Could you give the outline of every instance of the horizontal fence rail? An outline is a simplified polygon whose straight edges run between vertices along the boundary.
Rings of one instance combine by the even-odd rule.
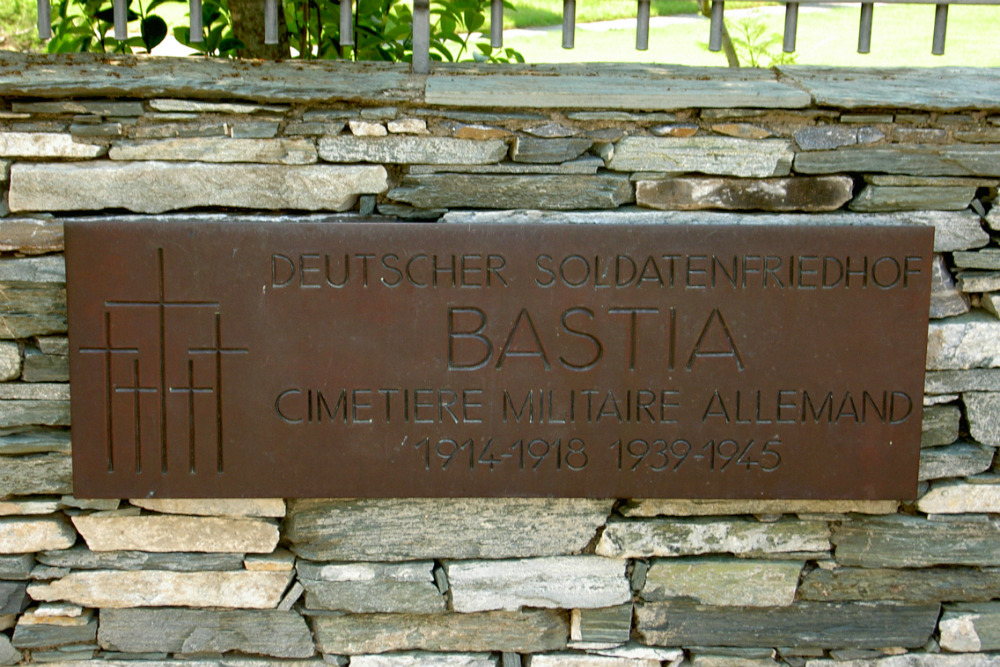
[[[415,73],[428,73],[430,65],[430,0],[413,0],[412,52],[412,68]],[[949,4],[987,5],[1000,4],[1000,0],[953,0],[948,3],[941,3],[937,0],[878,0],[886,4],[935,4],[935,15],[931,51],[933,55],[944,55]],[[860,3],[860,20],[857,52],[863,54],[870,53],[875,3],[862,0],[811,0],[806,4]],[[783,51],[788,53],[795,52],[799,2],[791,0],[770,0],[785,4]],[[715,52],[722,50],[724,26],[725,0],[715,0],[711,2],[710,21],[709,50]],[[651,0],[637,0],[635,50],[645,51],[649,48],[650,11]],[[340,45],[343,56],[355,44],[353,20],[353,0],[340,0]],[[576,0],[563,0],[562,45],[566,50],[575,48]],[[265,44],[277,44],[280,25],[279,0],[265,0]],[[493,48],[501,48],[503,44],[503,0],[491,0],[491,24],[490,43]],[[127,40],[128,0],[113,0],[114,39]],[[190,42],[203,42],[202,0],[189,0],[190,14]],[[40,39],[51,38],[51,0],[36,0],[38,11],[38,28]]]

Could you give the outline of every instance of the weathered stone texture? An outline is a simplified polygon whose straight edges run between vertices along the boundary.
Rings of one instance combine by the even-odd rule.
[[[847,521],[833,528],[833,541],[836,546],[835,558],[842,565],[874,568],[883,567],[931,567],[937,565],[1000,565],[1000,520],[973,520],[960,518],[933,521],[914,516],[895,515],[884,517],[876,517]]]
[[[134,550],[156,552],[189,551],[196,552],[236,552],[267,553],[272,551],[278,542],[278,527],[270,522],[254,519],[173,516],[167,515],[135,516],[124,513],[109,512],[72,517],[73,523],[92,551],[115,551]]]
[[[26,595],[26,588],[25,584],[4,581],[0,581],[0,615],[19,614],[27,606],[29,601]]]
[[[847,172],[875,172],[924,176],[1000,176],[1000,147],[985,145],[955,145],[951,146],[908,144],[898,144],[891,146],[845,148],[829,151],[802,152],[796,155],[794,165],[796,172],[812,174]]]
[[[532,610],[519,612],[486,612],[471,614],[375,614],[314,616],[311,620],[317,646],[322,653],[342,654],[379,653],[408,650],[445,651],[506,651],[522,653],[548,651],[566,648],[569,629],[565,612],[553,610]]]
[[[975,293],[990,292],[1000,290],[1000,271],[982,271],[968,270],[959,272],[957,279],[957,284],[959,289],[967,293]]]
[[[665,210],[702,210],[706,209],[782,211],[830,211],[838,209],[851,198],[853,182],[849,177],[832,176],[815,178],[807,177],[752,179],[694,178],[690,177],[636,182],[636,201],[639,206]]]
[[[12,555],[0,555],[0,579],[7,580],[9,585],[9,580],[22,581],[27,580],[35,562],[34,554],[16,554]],[[0,602],[0,616],[9,613],[6,602]],[[0,600],[3,600],[6,594],[0,594]]]
[[[627,177],[614,175],[587,176],[583,175],[515,175],[493,174],[427,174],[406,176],[399,187],[388,192],[389,199],[410,203],[415,206],[427,208],[440,206],[481,208],[610,209],[634,201],[632,186]]]
[[[368,500],[298,500],[290,502],[284,532],[293,550],[301,557],[316,560],[352,560],[393,561],[435,558],[446,559],[511,558],[573,554],[583,550],[609,515],[613,503],[609,500],[549,499],[513,499],[400,499]]]
[[[0,455],[18,456],[28,454],[44,453],[51,452],[69,454],[71,446],[69,432],[64,430],[46,429],[42,430],[30,430],[0,437]]]
[[[930,319],[937,319],[958,315],[968,312],[970,308],[970,302],[968,296],[956,288],[954,279],[942,255],[936,254],[933,261],[931,283]]]
[[[57,494],[70,493],[72,489],[72,462],[69,456],[51,453],[25,456],[0,456],[0,498],[19,495],[40,494]],[[4,411],[3,403],[0,403],[0,414]]]
[[[276,572],[226,571],[222,572],[176,572],[145,570],[134,571],[118,570],[74,572],[50,583],[30,585],[28,591],[33,599],[41,601],[65,601],[91,608],[171,607],[179,606],[257,609],[272,609],[277,606],[291,578],[290,572]]]
[[[641,137],[627,137],[616,143],[613,157],[608,164],[608,168],[615,171],[645,171],[675,173],[691,172],[717,175],[761,178],[788,175],[794,155],[789,141],[777,139],[751,140],[723,137],[657,138]]]
[[[295,165],[311,164],[317,162],[317,151],[313,142],[305,139],[254,139],[250,138],[236,139],[207,137],[203,138],[178,138],[144,142],[124,141],[113,144],[107,156],[113,160],[142,160],[189,161],[219,163],[231,163],[238,162]]]
[[[7,218],[0,221],[0,251],[6,252],[15,251],[28,255],[32,255],[53,252],[58,252],[64,249],[63,226],[62,221],[27,218]]]
[[[903,569],[838,567],[833,569],[818,568],[811,571],[804,577],[798,592],[800,599],[817,601],[882,600],[892,600],[915,603],[950,601],[987,601],[1000,595],[1000,571],[993,569],[983,570],[976,568],[919,568]]]
[[[700,558],[664,559],[654,561],[646,576],[646,583],[640,594],[648,602],[682,598],[688,598],[703,604],[726,606],[769,607],[792,605],[803,563],[795,561],[771,561],[714,557]]]
[[[943,405],[939,406],[928,406],[924,408],[922,426],[921,447],[931,447],[951,444],[958,439],[961,414],[959,407],[955,405]]]
[[[0,132],[0,157],[85,159],[97,157],[104,154],[107,149],[102,146],[73,142],[71,135],[58,133],[26,132]]]
[[[99,621],[95,618],[91,618],[85,625],[67,625],[27,624],[20,621],[15,628],[12,643],[16,648],[25,649],[43,648],[86,643],[92,643],[97,634]]]
[[[293,611],[251,610],[241,611],[223,610],[163,609],[105,609],[101,613],[98,641],[104,650],[133,653],[152,652],[192,653],[237,651],[283,658],[305,658],[314,655],[315,650],[309,630],[302,616]]]
[[[349,163],[364,162],[398,164],[485,164],[498,162],[506,156],[508,149],[506,142],[499,139],[484,140],[480,141],[438,137],[393,136],[385,137],[360,137],[339,136],[320,138],[319,143],[319,156],[327,162]]]
[[[953,605],[946,607],[940,622],[940,644],[944,650],[954,652],[967,652],[994,651],[1000,649],[1000,603],[996,602]]]
[[[9,639],[6,635],[0,634],[0,665],[14,665],[20,662],[22,658],[22,654],[18,650],[14,648]]]
[[[0,554],[29,553],[48,550],[65,549],[73,545],[76,540],[76,533],[67,521],[60,517],[29,518],[9,517],[0,519]]]
[[[549,139],[518,136],[514,140],[510,153],[512,161],[520,163],[560,163],[575,159],[580,156],[591,147],[592,143],[591,139],[581,138]]]
[[[781,521],[770,523],[737,519],[651,519],[643,521],[609,521],[597,546],[597,554],[610,557],[639,558],[651,556],[675,556],[714,553],[748,554],[752,553],[825,552],[830,548],[830,532],[826,523],[818,521]]]
[[[238,570],[243,568],[243,553],[230,554],[176,553],[154,553],[142,551],[120,551],[98,552],[89,550],[86,546],[80,545],[69,549],[54,551],[47,551],[37,554],[38,561],[46,565],[59,568],[71,568],[75,570],[156,570],[184,572]]]
[[[304,586],[306,607],[310,609],[340,610],[357,613],[395,612],[406,613],[432,613],[445,611],[445,598],[435,584],[433,573],[434,563],[430,561],[415,561],[396,564],[359,562],[347,563],[316,563],[299,560],[297,567],[299,580]]]
[[[988,484],[971,484],[959,482],[944,482],[933,486],[917,503],[917,509],[928,514],[1000,513],[1000,485]]]
[[[848,513],[871,514],[894,514],[898,507],[897,501],[836,500],[762,500],[756,499],[738,500],[682,499],[677,500],[655,499],[638,499],[626,502],[619,510],[625,517],[683,516],[750,515],[803,514],[844,514]]]
[[[966,412],[972,437],[977,441],[991,446],[1000,447],[1000,392],[970,392],[963,394],[963,401],[966,407]]]
[[[996,449],[973,443],[961,442],[950,446],[925,448],[921,451],[918,478],[921,481],[946,478],[964,477],[981,473],[989,469],[993,461]]]
[[[928,372],[925,376],[925,394],[936,394],[943,395],[956,394],[964,392],[1000,392],[1000,368],[995,369],[980,369],[937,371]]]
[[[660,661],[653,658],[645,658],[647,659],[596,655],[566,652],[540,654],[531,656],[528,667],[660,667]]]
[[[202,206],[215,206],[262,209],[346,210],[352,207],[358,194],[379,194],[387,189],[386,170],[380,166],[345,166],[323,165],[288,166],[243,164],[210,164],[194,162],[121,162],[101,161],[82,164],[15,164],[12,168],[9,202],[12,211],[94,210],[108,208],[124,208],[135,212],[152,213]]]
[[[975,187],[924,186],[908,187],[883,186],[867,185],[850,204],[850,210],[866,212],[923,210],[965,210],[977,192]]]
[[[928,370],[946,370],[978,368],[1000,367],[1000,320],[987,313],[980,311],[974,311],[957,317],[932,321],[929,326],[927,361],[926,366]]]
[[[800,602],[788,607],[760,608],[736,608],[714,607],[678,602],[640,604],[636,611],[637,628],[640,639],[646,643],[670,646],[794,646],[798,648],[876,648],[896,646],[914,648],[923,646],[934,632],[939,612],[938,604],[915,605],[891,604]]]
[[[1000,269],[1000,248],[994,248],[983,248],[977,251],[961,251],[953,253],[953,259],[957,267],[990,270],[996,270]]]
[[[417,651],[386,654],[362,655],[352,656],[350,661],[351,667],[497,667],[497,658],[488,653],[437,653]]]
[[[959,655],[943,653],[922,653],[915,652],[874,659],[868,658],[849,660],[810,660],[806,663],[806,667],[997,667],[1000,663],[1000,656],[987,654],[969,655]]]
[[[514,610],[524,607],[547,608],[597,608],[618,605],[632,599],[629,583],[625,576],[626,561],[592,556],[564,556],[519,560],[447,562],[445,566],[454,610],[462,613],[497,610]]]
[[[130,499],[130,504],[152,511],[161,513],[206,516],[260,517],[282,518],[285,514],[285,502],[281,499]]]
[[[605,608],[589,609],[575,608],[571,610],[570,629],[571,647],[576,647],[581,645],[585,648],[618,644],[624,644],[630,640],[633,611],[633,605],[630,599],[628,603]]]

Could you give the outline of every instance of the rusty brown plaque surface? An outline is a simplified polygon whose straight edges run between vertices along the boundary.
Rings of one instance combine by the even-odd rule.
[[[922,227],[777,226],[332,223],[281,224],[94,221],[66,224],[75,494],[84,497],[371,497],[520,496],[728,498],[906,498],[916,493],[933,230]]]

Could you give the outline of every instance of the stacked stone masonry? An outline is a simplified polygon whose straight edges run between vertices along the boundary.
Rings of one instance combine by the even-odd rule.
[[[859,72],[794,68],[773,72],[574,66],[504,70],[444,68],[416,78],[401,67],[42,58],[0,55],[0,665],[47,663],[78,667],[397,667],[655,667],[1000,667],[1000,203],[1000,74],[982,70]],[[901,221],[936,227],[919,497],[913,501],[742,501],[626,499],[88,500],[73,497],[62,219],[123,212],[211,218],[224,214],[264,215],[276,221],[320,213],[453,223],[564,220],[610,223],[753,222],[874,224]]]

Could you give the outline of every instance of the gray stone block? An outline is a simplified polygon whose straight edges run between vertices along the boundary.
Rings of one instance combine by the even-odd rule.
[[[921,451],[918,479],[922,481],[945,478],[966,477],[984,472],[991,467],[996,451],[994,447],[985,447],[978,444],[961,442],[949,446],[925,448]]]
[[[19,649],[31,649],[90,643],[95,640],[98,630],[98,618],[93,618],[84,625],[67,625],[27,624],[19,622],[15,628],[12,640],[13,646]]]
[[[20,432],[9,435],[0,436],[0,455],[17,456],[28,454],[46,453],[51,452],[69,455],[71,450],[70,435],[69,431],[51,429]]]
[[[1000,571],[974,568],[925,568],[903,569],[838,567],[833,569],[817,568],[805,576],[799,589],[799,598],[803,600],[822,601],[871,601],[890,600],[915,603],[950,601],[986,601],[1000,595]]]
[[[706,209],[780,211],[830,211],[838,209],[851,198],[853,180],[847,177],[834,176],[813,178],[807,177],[755,179],[737,178],[675,178],[637,182],[636,202],[639,206],[667,210],[702,210]]]
[[[942,255],[935,254],[932,267],[931,284],[930,318],[937,319],[964,314],[969,311],[970,307],[969,297],[956,288],[954,279]]]
[[[29,600],[26,594],[26,585],[22,583],[0,581],[0,615],[17,614],[21,612],[27,607]]]
[[[86,546],[80,545],[69,549],[54,551],[44,551],[37,554],[38,562],[49,566],[77,570],[158,570],[182,572],[239,570],[243,568],[243,553],[227,553],[156,553],[141,551],[116,551],[98,552],[89,550]]]
[[[357,562],[349,563],[318,563],[300,560],[296,565],[299,581],[304,585],[306,606],[309,610],[340,610],[357,613],[393,612],[406,613],[431,613],[446,611],[445,599],[434,582],[433,561],[418,561],[396,564]]]
[[[789,141],[780,139],[750,140],[725,137],[658,138],[646,137],[627,137],[616,144],[614,154],[607,167],[615,171],[657,171],[671,173],[682,173],[689,172],[728,176],[751,177],[762,177],[785,176],[789,173],[794,155]]]
[[[641,597],[648,602],[687,598],[706,605],[760,607],[788,606],[794,601],[800,573],[805,563],[794,561],[771,561],[725,557],[702,557],[698,558],[659,559],[654,561],[647,574],[645,586],[641,592]]]
[[[292,165],[312,164],[317,161],[317,151],[312,141],[305,139],[274,139],[207,137],[166,139],[142,142],[124,141],[114,143],[107,156],[112,160],[138,160],[191,161],[215,163],[262,163]],[[276,122],[273,130],[277,130]]]
[[[583,138],[548,139],[519,136],[515,137],[511,150],[511,159],[518,163],[560,163],[576,159],[589,149],[593,143],[591,139]]]
[[[957,145],[947,146],[919,144],[897,144],[890,146],[844,148],[828,151],[802,152],[795,157],[794,168],[798,173],[817,174],[848,172],[874,172],[923,176],[1000,176],[1000,147],[989,145]]]
[[[405,176],[400,186],[388,192],[389,199],[408,203],[421,208],[444,207],[558,209],[611,209],[634,201],[634,193],[627,177],[614,175],[585,176],[565,175],[436,174]]]
[[[60,494],[72,492],[72,462],[70,457],[63,454],[49,453],[45,454],[17,456],[0,456],[0,497],[36,494]],[[0,412],[3,408],[0,401]]]
[[[995,447],[1000,447],[1000,392],[971,392],[962,394],[969,423],[971,437],[978,442]]]
[[[916,516],[893,515],[850,520],[833,527],[833,540],[836,546],[835,557],[840,565],[873,568],[896,567],[929,567],[940,565],[1000,566],[1000,520],[976,520],[958,517],[944,520],[931,520]]]
[[[976,192],[976,187],[921,186],[903,187],[867,185],[849,205],[850,210],[865,212],[936,210],[954,210],[959,211],[967,209]]]
[[[929,328],[926,369],[931,370],[962,370],[966,369],[1000,367],[1000,319],[982,311],[974,311],[957,317],[931,321]]]
[[[961,412],[957,405],[942,405],[938,406],[925,406],[923,413],[921,447],[931,447],[951,444],[959,438],[959,427]]]
[[[382,137],[354,137],[348,136],[324,137],[319,140],[319,157],[328,162],[347,163],[363,162],[385,164],[486,164],[498,162],[506,157],[508,149],[506,142],[498,139],[480,141],[438,137],[397,136]]]
[[[977,652],[994,651],[1000,649],[1000,602],[985,602],[983,603],[947,605],[939,623],[941,639],[940,644],[944,650],[954,652]]]

